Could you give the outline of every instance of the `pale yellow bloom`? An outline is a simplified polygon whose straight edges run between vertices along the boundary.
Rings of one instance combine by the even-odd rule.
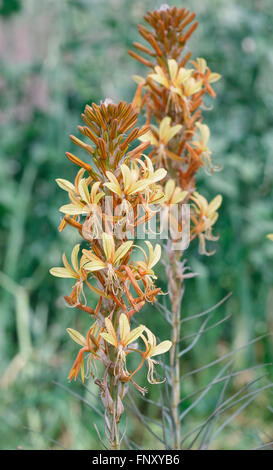
[[[168,340],[163,341],[157,345],[155,336],[146,326],[144,331],[147,336],[147,340],[144,335],[140,335],[146,346],[146,352],[143,354],[148,363],[148,373],[147,378],[149,383],[155,384],[162,383],[164,381],[156,381],[154,378],[154,365],[159,363],[151,358],[169,351],[172,345],[172,342]]]
[[[85,378],[84,361],[84,354],[88,352],[87,365],[87,372],[92,374],[92,371],[94,363],[94,359],[98,357],[96,351],[98,347],[99,341],[97,342],[94,338],[96,336],[100,329],[96,321],[89,329],[86,339],[80,332],[71,328],[67,328],[66,330],[73,341],[82,346],[81,350],[79,352],[70,372],[69,377],[71,379],[77,376],[80,370],[81,374],[81,378],[83,383]],[[91,342],[90,337],[94,337],[93,338],[94,344]],[[88,337],[89,339],[89,345],[88,342]],[[93,348],[95,344],[95,349]]]
[[[83,249],[83,263],[85,271],[90,272],[105,270],[103,274],[105,275],[105,286],[107,291],[111,291],[116,294],[120,290],[122,285],[120,281],[119,274],[119,267],[120,263],[125,256],[131,248],[133,244],[133,241],[129,241],[123,242],[117,250],[116,250],[113,236],[111,234],[103,233],[102,236],[102,245],[104,253],[104,259],[100,258],[91,251]]]
[[[77,196],[74,191],[70,190],[69,193],[69,197],[72,203],[62,206],[59,210],[61,212],[70,215],[84,215],[88,214],[94,210],[94,206],[98,204],[100,200],[106,193],[99,191],[100,182],[95,182],[92,187],[90,192],[87,179],[82,178],[79,182],[78,189],[79,195]],[[60,179],[58,183],[60,186]],[[61,184],[63,185],[63,179]]]
[[[198,122],[196,125],[197,129],[199,130],[200,134],[197,138],[197,140],[192,141],[192,145],[203,153],[211,154],[211,152],[208,147],[207,145],[210,137],[210,131],[208,126],[204,124]]]
[[[67,328],[66,330],[73,341],[80,345],[84,347],[89,345],[87,343],[87,338],[85,337],[79,332],[78,331],[71,328]],[[99,329],[98,323],[95,321],[91,327],[90,326],[89,333],[90,333],[94,336],[98,333]]]
[[[198,193],[194,192],[191,197],[195,204],[193,206],[194,210],[198,217],[198,221],[195,226],[195,229],[198,234],[200,243],[199,250],[201,254],[211,255],[214,252],[207,252],[205,245],[205,240],[209,240],[214,241],[219,238],[212,235],[212,227],[216,222],[218,218],[218,214],[217,209],[221,206],[222,202],[222,195],[217,195],[209,204],[205,197]]]
[[[87,346],[87,342],[86,338],[82,335],[78,331],[71,328],[67,328],[66,330],[73,341],[80,345],[84,347]]]
[[[174,59],[170,59],[168,62],[169,78],[164,71],[160,66],[156,66],[153,73],[149,74],[148,77],[160,84],[169,90],[171,93],[179,95],[181,97],[185,96],[187,98],[201,90],[203,84],[202,80],[195,80],[192,76],[194,72],[194,69],[186,69],[183,67],[179,68],[177,63]]]
[[[145,257],[145,261],[136,261],[136,264],[144,269],[147,273],[152,274],[154,272],[150,269],[152,268],[156,265],[159,260],[161,256],[161,246],[157,243],[153,249],[152,245],[149,241],[145,241],[146,244],[148,248],[148,257],[146,254],[144,250],[143,250],[139,247],[143,253]]]
[[[188,191],[183,190],[179,187],[175,185],[175,181],[173,179],[169,179],[166,184],[164,190],[166,198],[165,200],[165,204],[177,204],[185,199],[188,194]]]
[[[268,234],[267,237],[269,239],[272,241],[273,241],[273,234]]]
[[[159,128],[155,126],[150,126],[155,130],[155,135],[151,130],[139,138],[142,142],[146,142],[150,141],[152,145],[157,146],[162,145],[166,146],[171,139],[182,129],[182,125],[178,124],[178,125],[171,126],[171,118],[167,116],[162,119],[160,123]],[[158,134],[159,138],[156,137]]]
[[[134,342],[142,333],[145,327],[142,324],[131,331],[129,322],[127,317],[123,312],[119,318],[119,340],[117,334],[113,326],[112,321],[108,318],[105,319],[105,325],[107,332],[101,333],[101,336],[109,343],[113,346],[117,348],[121,345],[121,346],[125,347]]]
[[[64,267],[54,267],[50,269],[50,272],[53,276],[63,278],[72,278],[76,280],[76,282],[73,288],[71,295],[75,301],[75,305],[70,306],[74,306],[81,302],[81,297],[86,305],[86,299],[83,288],[83,284],[86,279],[86,274],[83,268],[83,258],[81,256],[80,265],[78,261],[78,257],[80,246],[80,244],[76,244],[72,251],[71,258],[72,268],[67,260],[65,252],[62,257]]]
[[[83,250],[84,260],[84,269],[91,272],[101,270],[101,269],[117,267],[122,259],[128,252],[133,245],[133,241],[127,241],[121,244],[121,246],[116,250],[113,236],[111,234],[103,233],[102,236],[102,244],[104,252],[104,259],[101,259],[92,252],[93,251]]]
[[[156,158],[154,158],[156,165],[160,167],[166,165],[166,158],[167,156],[175,160],[181,160],[181,157],[180,157],[169,150],[167,146],[170,140],[182,129],[182,125],[179,124],[171,126],[171,118],[167,115],[160,123],[159,128],[153,125],[151,126],[151,130],[139,138],[142,142],[146,142],[150,141],[151,145],[155,147],[155,154]]]
[[[79,266],[78,260],[78,256],[80,245],[81,244],[78,244],[73,248],[71,256],[71,260],[73,268],[70,266],[67,260],[65,253],[64,253],[62,257],[63,263],[65,267],[54,267],[50,269],[50,273],[55,277],[68,278],[80,279],[82,277],[82,273],[81,271],[82,265]]]
[[[194,65],[195,63],[196,70],[200,72],[201,74],[205,75],[208,69],[207,63],[205,59],[203,58],[197,58],[196,62],[193,61]],[[209,83],[213,83],[217,81],[221,78],[221,75],[218,73],[214,73],[210,72],[207,78],[207,80]]]
[[[127,346],[132,343],[140,337],[143,332],[145,327],[142,324],[131,331],[129,322],[127,317],[123,312],[119,318],[119,336],[115,330],[111,320],[108,318],[105,319],[105,323],[106,331],[101,333],[101,337],[106,341],[117,349],[117,355],[115,365],[115,373],[118,373],[120,366],[122,371],[122,372],[128,374],[126,366],[126,353],[128,353]]]
[[[118,195],[122,198],[125,196],[130,196],[143,191],[150,186],[150,185],[159,181],[165,177],[167,173],[165,169],[154,170],[151,160],[147,157],[145,157],[146,163],[141,160],[137,159],[136,160],[140,166],[139,168],[134,162],[131,166],[131,168],[125,164],[120,165],[120,169],[122,174],[123,185],[123,189],[116,177],[112,172],[108,171],[107,170],[106,174],[110,182],[104,183],[104,186],[109,187],[107,188]],[[142,176],[140,172],[140,168],[144,171]]]
[[[140,277],[147,285],[151,289],[154,285],[153,280],[157,278],[152,268],[157,264],[161,257],[161,246],[157,243],[154,248],[149,241],[145,241],[148,248],[148,257],[145,252],[141,247],[137,246],[142,252],[144,255],[145,261],[135,261],[135,266],[132,267],[135,272],[136,278]],[[139,277],[138,275],[139,272]]]
[[[221,206],[222,202],[222,195],[217,195],[209,204],[205,197],[198,193],[199,192],[194,192],[190,198],[197,204],[195,209],[196,213],[201,215],[204,222],[206,228],[208,228],[215,224],[218,218],[218,214],[217,209]]]

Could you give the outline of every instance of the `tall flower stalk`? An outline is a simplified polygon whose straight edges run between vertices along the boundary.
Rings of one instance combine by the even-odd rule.
[[[148,68],[146,77],[134,76],[138,85],[133,104],[137,112],[143,112],[146,116],[146,125],[150,127],[150,131],[139,137],[141,141],[150,145],[151,150],[149,156],[156,168],[164,168],[168,171],[165,180],[165,191],[166,199],[162,205],[169,211],[172,204],[191,204],[190,215],[189,241],[199,237],[199,250],[201,254],[212,255],[214,252],[206,250],[206,240],[213,241],[218,240],[212,233],[212,229],[218,217],[217,211],[223,199],[219,194],[209,203],[196,189],[196,175],[201,168],[209,174],[220,169],[212,163],[211,152],[208,146],[210,134],[208,126],[203,123],[202,110],[205,109],[204,98],[209,94],[212,98],[216,97],[212,84],[220,79],[220,75],[211,71],[204,58],[191,59],[191,52],[185,52],[185,46],[198,25],[194,14],[185,8],[170,7],[166,4],[157,10],[148,13],[143,17],[149,26],[138,25],[139,33],[149,46],[135,41],[134,46],[138,52],[129,51],[130,55]],[[183,256],[185,245],[174,245],[178,240],[168,239],[165,246],[169,297],[171,305],[172,347],[170,351],[170,368],[171,372],[170,383],[172,393],[171,406],[173,429],[173,449],[180,449],[181,443],[179,411],[179,403],[181,399],[180,382],[180,341],[181,307],[185,279],[194,274],[188,273]],[[177,226],[181,230],[185,224],[182,212],[178,214]]]
[[[157,383],[154,376],[155,356],[168,351],[172,344],[167,339],[157,345],[155,335],[143,324],[132,329],[131,318],[147,303],[153,303],[162,290],[154,285],[157,279],[153,269],[161,255],[160,245],[146,241],[146,251],[135,244],[137,228],[155,216],[155,205],[162,203],[165,197],[159,182],[166,176],[166,169],[154,168],[149,157],[142,155],[148,144],[144,142],[129,151],[129,146],[148,132],[148,127],[137,128],[137,115],[132,105],[122,102],[115,104],[108,99],[99,105],[87,105],[82,116],[84,126],[77,127],[86,140],[71,135],[71,140],[87,153],[88,163],[67,152],[66,157],[80,169],[73,183],[63,179],[57,179],[57,184],[68,194],[69,202],[60,208],[63,218],[59,228],[61,232],[68,224],[77,231],[85,246],[82,250],[79,242],[73,249],[70,263],[64,253],[62,267],[54,267],[50,271],[53,276],[72,279],[72,292],[65,297],[67,304],[90,315],[91,325],[85,335],[71,328],[66,329],[70,336],[80,347],[69,374],[69,380],[76,380],[79,375],[84,383],[85,377],[92,377],[98,387],[105,410],[105,428],[110,447],[115,450],[120,448],[119,420],[124,411],[123,400],[131,385],[144,395],[147,389],[136,382],[136,375],[145,362],[148,367],[148,382]],[[133,371],[126,366],[130,355],[139,356],[138,364]],[[90,291],[98,297],[97,307],[93,309],[88,304],[88,295]],[[99,375],[96,367],[99,361],[104,372]],[[133,249],[135,253],[134,261],[131,256]]]

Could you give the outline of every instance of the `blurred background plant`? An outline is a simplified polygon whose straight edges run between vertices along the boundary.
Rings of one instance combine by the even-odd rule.
[[[60,264],[59,253],[70,249],[77,241],[69,228],[61,237],[56,230],[60,217],[56,209],[65,202],[54,180],[61,174],[68,179],[73,179],[73,168],[62,156],[73,148],[68,136],[80,122],[79,115],[85,104],[108,97],[131,101],[136,87],[130,75],[143,73],[143,67],[128,56],[127,51],[138,38],[137,26],[146,10],[160,6],[156,0],[60,0],[56,3],[52,0],[1,0],[0,56],[1,64],[0,88],[1,110],[0,181],[1,243],[0,392],[0,448],[56,448],[60,446],[76,449],[101,447],[93,424],[95,416],[99,432],[103,426],[92,383],[85,388],[78,384],[67,386],[67,378],[75,348],[64,333],[66,326],[85,331],[89,321],[66,307],[62,296],[68,281],[56,283],[48,273],[49,267]],[[187,252],[188,264],[201,275],[189,281],[183,304],[183,317],[189,317],[211,307],[232,290],[233,296],[216,311],[214,321],[232,313],[232,318],[203,335],[196,348],[182,358],[186,374],[216,359],[229,351],[273,329],[273,245],[265,236],[273,230],[272,190],[273,186],[273,120],[272,116],[273,88],[271,77],[273,72],[273,6],[271,0],[188,0],[186,6],[196,12],[200,25],[189,44],[194,56],[204,56],[212,70],[218,70],[224,77],[217,86],[217,98],[213,111],[204,114],[211,131],[211,147],[214,153],[214,161],[224,166],[223,170],[210,178],[200,173],[198,184],[201,192],[209,199],[219,192],[223,194],[224,200],[217,228],[220,238],[215,256],[210,259],[198,255],[195,243]],[[232,420],[214,440],[212,448],[252,448],[260,441],[272,440],[272,395],[269,389]],[[272,361],[272,337],[267,337],[236,354],[236,367],[243,368]],[[194,428],[214,410],[220,390],[213,389],[188,415],[185,424],[186,431]],[[141,447],[151,448],[162,446],[136,417],[130,423],[127,435]],[[208,368],[188,377],[184,384],[185,397],[207,384],[217,373]],[[160,423],[160,410],[147,401],[141,401],[138,408],[150,418],[149,427],[155,434]],[[165,340],[165,323],[154,307],[150,306],[150,327],[156,324]],[[256,378],[255,370],[234,377],[233,390]],[[160,388],[150,386],[148,399],[159,401]],[[164,268],[159,275],[162,289],[166,291]],[[190,322],[184,322],[184,337],[191,334]],[[181,405],[181,413],[192,403],[187,399]],[[272,366],[265,370],[273,379]],[[81,395],[78,400],[72,393]]]

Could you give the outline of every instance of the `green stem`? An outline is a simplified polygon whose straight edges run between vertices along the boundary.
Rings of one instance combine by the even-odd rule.
[[[170,351],[171,383],[172,392],[171,399],[171,408],[174,426],[172,440],[172,448],[176,450],[180,449],[181,435],[179,413],[180,391],[180,369],[179,350],[180,328],[180,315],[182,292],[182,287],[183,279],[179,270],[179,263],[181,256],[180,252],[172,250],[171,243],[169,241],[167,248],[169,263],[167,271],[168,283],[168,290],[172,306],[171,307],[172,329],[172,341],[173,345]]]

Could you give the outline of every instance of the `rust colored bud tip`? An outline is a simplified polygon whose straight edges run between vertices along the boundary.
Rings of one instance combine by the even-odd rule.
[[[65,153],[66,157],[75,164],[83,168],[87,171],[91,171],[92,173],[92,167],[81,160],[72,154],[68,152]]]
[[[151,142],[144,142],[141,144],[133,150],[127,154],[127,157],[131,158],[135,158],[142,154],[144,150],[145,150],[149,147],[150,143]]]
[[[145,59],[133,51],[129,50],[128,52],[130,56],[137,60],[148,67],[153,68],[154,68],[154,64],[152,62]]]
[[[137,137],[138,138],[142,136],[147,133],[150,129],[150,126],[148,125],[143,126],[138,132]]]
[[[185,35],[180,39],[180,42],[185,43],[190,37],[196,29],[197,28],[199,23],[198,22],[197,20],[189,29]]]
[[[58,228],[58,231],[61,232],[62,232],[67,224],[67,221],[66,223],[65,218],[63,218]]]
[[[82,224],[78,223],[77,221],[73,219],[68,216],[65,216],[63,220],[65,224],[68,224],[78,229],[79,230],[83,229],[82,228]]]
[[[74,306],[81,310],[82,310],[92,315],[94,314],[94,310],[88,307],[81,304],[82,303],[77,304],[69,297],[68,296],[64,296],[65,301],[71,306]]]
[[[69,136],[72,142],[85,150],[89,153],[92,154],[94,153],[94,150],[90,145],[86,144],[79,139],[73,135],[71,135]]]
[[[99,138],[98,141],[98,146],[100,150],[101,156],[105,161],[107,158],[107,156],[105,144],[104,140],[101,138]]]

